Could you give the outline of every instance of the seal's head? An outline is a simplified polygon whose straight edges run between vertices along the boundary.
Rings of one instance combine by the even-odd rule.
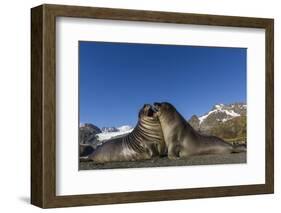
[[[175,107],[171,104],[167,102],[163,102],[161,103],[155,102],[153,106],[154,111],[156,112],[157,116],[161,116],[165,114],[167,116],[171,114],[176,111]]]
[[[165,123],[169,124],[169,123],[173,122],[174,118],[179,116],[179,114],[176,109],[173,105],[167,102],[163,102],[159,103],[155,102],[157,103],[154,103],[153,108],[156,113],[156,114],[159,119],[161,123]]]
[[[157,117],[156,112],[154,110],[153,106],[149,104],[144,104],[142,108],[140,109],[139,114],[139,119],[147,118],[150,119],[156,119]]]

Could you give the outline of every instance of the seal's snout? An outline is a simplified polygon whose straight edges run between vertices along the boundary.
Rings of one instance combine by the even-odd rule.
[[[151,108],[149,108],[147,112],[147,116],[149,117],[153,117],[154,113],[153,109]]]
[[[144,104],[142,108],[139,113],[139,118],[143,117],[141,116],[154,117],[154,113],[153,106],[149,104]]]

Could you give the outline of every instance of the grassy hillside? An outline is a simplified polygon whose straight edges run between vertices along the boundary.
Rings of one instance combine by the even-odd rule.
[[[211,134],[221,138],[229,142],[236,143],[246,143],[246,137],[247,121],[246,116],[241,116],[232,119],[225,122],[222,122],[216,126],[209,130]]]

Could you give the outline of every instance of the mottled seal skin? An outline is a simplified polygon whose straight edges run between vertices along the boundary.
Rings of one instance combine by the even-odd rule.
[[[182,158],[194,155],[209,154],[221,154],[246,151],[246,146],[234,146],[217,137],[213,136],[209,136],[203,135],[194,130],[191,126],[176,109],[172,104],[165,102],[161,103],[154,103],[154,108],[159,119],[161,125],[164,138],[168,151],[168,157],[171,159]]]
[[[145,104],[139,113],[139,119],[137,124],[133,131],[129,134],[123,137],[117,138],[107,141],[103,144],[95,149],[87,158],[97,163],[103,163],[115,161],[134,161],[141,160],[150,159],[154,156],[165,155],[166,153],[166,148],[164,140],[162,131],[159,120],[151,105]]]

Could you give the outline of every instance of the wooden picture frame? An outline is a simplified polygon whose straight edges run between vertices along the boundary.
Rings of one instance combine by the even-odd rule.
[[[148,11],[71,6],[55,5],[42,5],[31,9],[31,120],[31,203],[42,208],[108,204],[172,200],[228,196],[261,194],[274,193],[274,188],[274,72],[274,19],[239,17],[211,15],[206,15]],[[266,39],[266,59],[266,117],[265,121],[266,129],[266,145],[265,154],[266,158],[265,179],[265,184],[251,185],[242,185],[185,189],[175,189],[167,190],[112,193],[60,196],[56,196],[56,78],[56,17],[88,18],[118,20],[152,22],[220,26],[258,28],[265,29]]]

